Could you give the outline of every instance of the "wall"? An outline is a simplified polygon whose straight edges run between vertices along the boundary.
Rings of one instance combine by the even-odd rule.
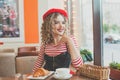
[[[40,30],[42,22],[42,17],[43,13],[47,11],[49,8],[54,8],[52,7],[59,8],[63,8],[63,1],[61,0],[23,0],[24,8],[24,12],[23,10],[24,14],[24,41],[22,42],[7,42],[2,45],[0,45],[0,48],[13,48],[11,47],[16,48],[22,46],[26,46],[30,45],[35,46],[33,45],[39,46],[40,44]],[[55,3],[60,3],[58,4]]]
[[[42,20],[42,16],[48,9],[53,8],[63,8],[64,6],[63,0],[41,0],[43,1],[39,0],[38,1],[38,8],[39,16],[38,14],[39,18],[39,25],[41,28]],[[41,3],[42,3],[42,4],[41,5]],[[59,3],[59,4],[58,5],[58,3]]]
[[[24,27],[25,25],[24,29],[25,35],[24,33],[25,37],[25,44],[38,43],[39,43],[39,36],[38,21],[38,0],[24,0]]]
[[[30,1],[28,0],[23,1],[26,3],[24,3],[25,5],[24,9],[26,10],[24,10],[25,16],[25,25],[26,23],[25,28],[25,42],[26,44],[31,43],[40,43],[40,30],[42,22],[42,16],[48,9],[53,8],[63,8],[64,6],[64,2],[61,0],[42,0],[44,1],[38,0],[34,0]],[[31,37],[30,32],[31,34],[31,32],[35,33],[31,36],[35,36],[34,37],[32,40]],[[32,13],[33,16],[31,16]],[[32,28],[29,27],[30,25],[31,27]],[[55,4],[58,3],[60,4]],[[33,29],[34,27],[34,31]],[[34,6],[31,6],[32,5]],[[30,21],[31,20],[33,21]]]

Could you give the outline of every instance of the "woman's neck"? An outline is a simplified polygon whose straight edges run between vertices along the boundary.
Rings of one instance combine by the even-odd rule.
[[[62,36],[54,36],[54,45],[55,45],[59,44],[60,40],[61,40]]]

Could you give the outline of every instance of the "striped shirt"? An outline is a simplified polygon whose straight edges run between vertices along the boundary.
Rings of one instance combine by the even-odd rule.
[[[67,48],[66,43],[62,43],[58,45],[51,45],[49,44],[44,47],[43,44],[40,48],[40,53],[39,53],[37,61],[35,63],[33,70],[33,72],[40,67],[41,67],[44,61],[44,53],[48,55],[49,56],[56,56],[63,53],[67,51]],[[79,65],[83,64],[83,62],[81,56],[77,57],[76,59],[72,60],[72,64],[76,69]],[[71,37],[72,41],[73,39],[74,44],[76,47],[77,49],[78,45],[75,38],[72,36]],[[44,50],[44,48],[45,48],[45,49]]]

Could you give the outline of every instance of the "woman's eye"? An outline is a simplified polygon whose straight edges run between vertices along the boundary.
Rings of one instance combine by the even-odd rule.
[[[65,22],[62,22],[62,24],[65,24]]]
[[[65,21],[62,22],[56,21],[55,20],[54,24],[61,24],[59,23],[64,24],[65,24]]]
[[[54,22],[54,24],[58,24],[60,22]]]

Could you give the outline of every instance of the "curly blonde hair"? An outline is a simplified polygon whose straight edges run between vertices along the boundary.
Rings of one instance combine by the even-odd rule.
[[[53,13],[49,15],[48,15],[42,24],[41,30],[41,34],[42,40],[41,42],[44,44],[49,44],[54,42],[54,40],[52,34],[52,25],[53,19],[54,21],[57,17],[58,16],[62,14],[58,13]],[[67,18],[62,15],[65,21],[66,27],[68,27],[68,20],[66,19]],[[65,31],[66,33],[66,30]]]

